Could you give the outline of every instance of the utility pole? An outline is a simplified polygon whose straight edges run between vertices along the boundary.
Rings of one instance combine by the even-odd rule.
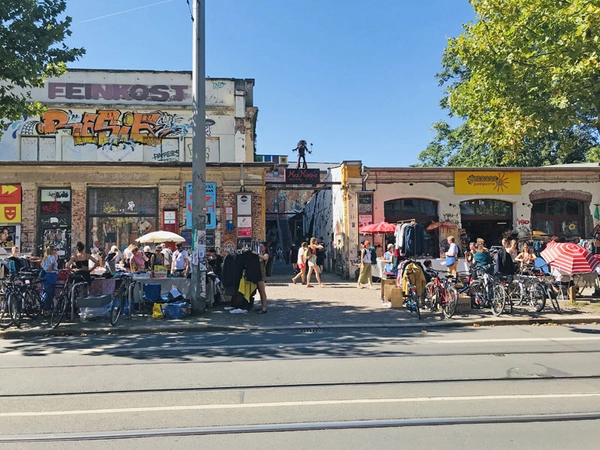
[[[193,54],[192,77],[192,109],[193,113],[192,126],[193,130],[192,153],[192,216],[193,236],[191,262],[192,268],[191,288],[192,304],[192,313],[197,314],[203,312],[206,306],[206,259],[205,255],[206,237],[206,175],[205,98],[205,0],[193,0]]]

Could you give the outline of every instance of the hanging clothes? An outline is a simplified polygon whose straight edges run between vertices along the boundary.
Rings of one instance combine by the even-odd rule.
[[[414,261],[410,261],[404,266],[402,273],[402,288],[406,296],[409,292],[409,284],[412,284],[416,286],[417,295],[422,296],[425,290],[426,280],[423,269],[421,265]]]
[[[420,224],[416,223],[412,223],[405,228],[404,247],[404,252],[405,256],[409,257],[419,255],[423,253],[424,245],[424,241],[425,231],[424,227]]]

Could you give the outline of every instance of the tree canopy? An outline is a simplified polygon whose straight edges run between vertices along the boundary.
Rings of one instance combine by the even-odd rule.
[[[436,138],[420,156],[423,165],[470,165],[523,166],[582,161],[586,159],[588,151],[598,145],[600,100],[600,0],[470,0],[476,14],[476,20],[463,26],[464,32],[456,38],[450,38],[442,60],[442,72],[437,75],[447,94],[441,103],[452,115],[464,119],[464,124],[453,130],[446,122],[435,124]],[[598,152],[594,150],[588,156],[595,158]]]
[[[63,16],[66,6],[65,0],[1,0],[0,8],[0,137],[7,124],[6,120],[13,121],[25,115],[39,114],[43,107],[38,103],[30,101],[29,90],[34,87],[43,87],[45,78],[62,74],[66,69],[66,63],[74,61],[86,51],[80,48],[69,48],[63,42],[70,33],[71,17]]]

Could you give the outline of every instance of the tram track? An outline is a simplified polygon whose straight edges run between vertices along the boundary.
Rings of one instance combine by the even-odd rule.
[[[428,385],[441,383],[455,385],[466,383],[490,384],[500,382],[506,382],[514,384],[533,381],[561,381],[565,380],[578,381],[595,381],[600,380],[600,374],[596,375],[574,376],[526,376],[517,378],[513,377],[478,378],[445,379],[441,378],[436,379],[414,380],[363,381],[307,383],[271,384],[256,384],[221,386],[209,386],[143,389],[128,389],[83,391],[17,394],[0,394],[0,399],[18,399],[81,396],[124,395],[130,394],[187,393],[199,392],[230,391],[272,390],[283,389],[299,389],[312,388],[310,389],[341,387],[351,388],[362,387],[374,387],[412,385]]]

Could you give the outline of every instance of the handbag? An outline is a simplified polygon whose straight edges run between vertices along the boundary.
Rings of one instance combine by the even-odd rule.
[[[454,265],[456,262],[456,257],[454,256],[446,256],[446,267],[450,267]]]

